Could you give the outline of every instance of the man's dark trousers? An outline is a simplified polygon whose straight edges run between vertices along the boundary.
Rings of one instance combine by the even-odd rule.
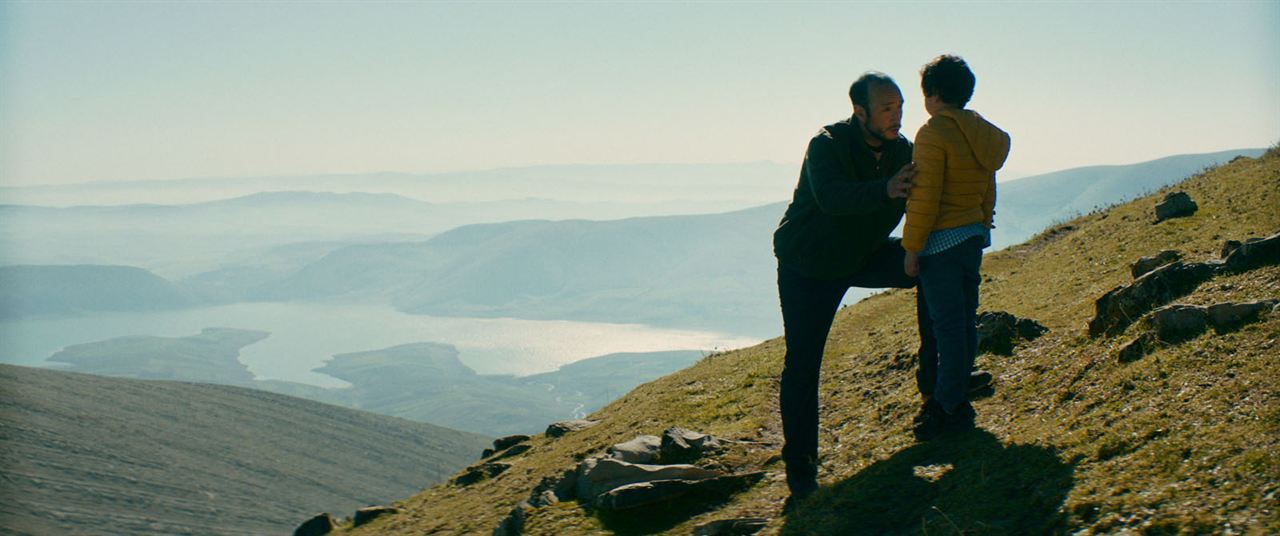
[[[816,473],[818,437],[818,391],[819,375],[825,343],[835,314],[846,291],[851,287],[878,288],[910,288],[916,286],[916,280],[905,275],[903,267],[904,251],[898,238],[890,238],[874,252],[859,272],[845,279],[823,280],[810,278],[784,266],[778,267],[778,287],[785,332],[786,354],[781,380],[780,402],[785,442],[782,455],[788,467],[789,485],[793,477],[807,479]],[[917,291],[917,319],[921,341],[917,382],[922,394],[931,395],[936,377],[937,351],[924,294]]]

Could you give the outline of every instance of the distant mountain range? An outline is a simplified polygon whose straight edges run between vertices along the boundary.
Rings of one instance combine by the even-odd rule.
[[[11,534],[285,534],[320,510],[349,515],[357,508],[386,503],[442,480],[477,457],[488,441],[482,436],[260,391],[229,386],[113,378],[0,364],[0,479],[0,532]]]
[[[94,218],[117,211],[128,216],[103,217],[131,229],[148,221],[172,242],[199,244],[204,239],[236,242],[244,247],[219,268],[178,280],[183,291],[203,302],[339,300],[390,304],[404,311],[440,315],[627,322],[710,329],[757,336],[771,336],[781,329],[775,294],[770,235],[785,208],[785,202],[718,214],[591,220],[527,220],[460,226],[427,239],[401,235],[393,241],[369,235],[357,241],[320,241],[338,228],[366,232],[443,231],[449,224],[410,223],[425,204],[392,194],[273,193],[181,207],[84,207],[48,213],[66,237],[95,228]],[[1130,165],[1080,168],[1000,183],[994,239],[996,249],[1020,241],[1054,223],[1107,204],[1131,198],[1238,156],[1258,156],[1261,148],[1179,156]],[[575,184],[589,192],[610,184],[626,192],[641,187],[614,176],[588,181],[586,172],[557,185]],[[466,178],[511,186],[514,192],[526,192],[495,172],[440,179],[449,185]],[[645,188],[679,183],[673,178],[654,179],[645,168],[619,168],[646,177]],[[255,229],[248,222],[270,222],[270,240],[259,240],[236,229]],[[521,170],[533,184],[553,182],[551,169]],[[420,183],[421,178],[382,175],[382,186]],[[495,217],[519,212],[511,207],[489,213],[474,205],[470,214]],[[690,184],[690,188],[715,191],[724,181],[719,177],[709,185]],[[199,256],[180,249],[166,253],[185,260]],[[145,235],[119,235],[122,242],[145,241]],[[351,186],[351,176],[324,179]],[[9,212],[56,210],[8,207]],[[563,200],[542,208],[565,209]],[[178,214],[169,221],[157,214]],[[854,291],[851,300],[868,294]],[[289,235],[294,244],[281,243]]]

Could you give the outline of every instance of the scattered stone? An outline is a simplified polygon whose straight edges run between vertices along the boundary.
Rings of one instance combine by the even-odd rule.
[[[1210,306],[1207,311],[1209,320],[1217,330],[1222,331],[1233,329],[1245,323],[1257,320],[1261,314],[1270,310],[1280,304],[1280,300],[1271,299],[1244,303],[1221,303]]]
[[[491,448],[487,448],[482,451],[481,459],[489,458],[495,454],[495,450]]]
[[[658,436],[648,435],[641,435],[629,441],[613,445],[607,451],[609,457],[627,462],[645,464],[654,462],[658,456],[662,440]]]
[[[659,459],[666,463],[686,463],[700,458],[706,453],[723,449],[723,444],[719,439],[712,436],[676,427],[672,427],[664,431],[659,449]]]
[[[722,498],[746,488],[763,478],[765,472],[757,472],[737,475],[729,475],[697,480],[676,479],[641,482],[616,487],[600,495],[594,503],[599,508],[609,510],[626,510],[665,502],[691,495],[696,499]]]
[[[1175,250],[1164,250],[1155,255],[1141,258],[1131,265],[1131,273],[1133,278],[1137,278],[1159,267],[1181,259],[1181,254]]]
[[[1116,358],[1122,363],[1127,363],[1135,361],[1142,358],[1154,348],[1157,342],[1156,336],[1150,332],[1144,332],[1125,345],[1121,347]]]
[[[546,437],[555,438],[561,437],[569,433],[579,431],[594,426],[600,422],[591,420],[572,420],[557,422],[549,425],[545,432]]]
[[[764,529],[767,524],[767,519],[761,518],[739,518],[735,519],[718,520],[695,527],[693,532],[694,536],[746,536],[755,534]]]
[[[511,467],[511,464],[499,462],[487,462],[474,466],[468,467],[463,474],[456,477],[452,480],[453,484],[461,486],[468,486],[485,479],[496,477]]]
[[[611,458],[589,458],[580,464],[577,472],[575,493],[579,501],[589,503],[598,496],[613,489],[630,484],[662,480],[700,480],[721,476],[719,472],[687,464],[661,465],[635,464]]]
[[[527,514],[527,506],[523,503],[514,507],[498,526],[492,532],[492,536],[518,536],[522,534]]]
[[[1192,216],[1197,210],[1199,206],[1184,192],[1173,192],[1166,195],[1163,201],[1157,204],[1155,208],[1157,223],[1171,218]]]
[[[1097,300],[1095,316],[1089,323],[1089,336],[1094,337],[1119,334],[1132,323],[1154,308],[1191,293],[1199,284],[1214,276],[1219,265],[1208,263],[1186,263],[1176,261],[1145,274],[1128,285],[1122,285],[1110,291]]]
[[[1280,232],[1265,238],[1257,238],[1248,240],[1233,249],[1224,257],[1225,270],[1234,273],[1242,272],[1266,266],[1280,264]],[[1224,244],[1224,252],[1228,249]]]
[[[512,435],[496,439],[493,443],[494,452],[505,450],[513,446],[529,440],[531,436],[525,435]]]
[[[353,527],[358,527],[373,521],[377,518],[386,515],[396,514],[400,512],[399,508],[384,506],[371,506],[356,510],[353,519]]]
[[[297,536],[318,536],[327,535],[337,528],[337,523],[329,513],[321,513],[306,521],[296,528],[292,535]]]
[[[1018,340],[1033,340],[1048,332],[1047,328],[1033,320],[1025,318],[1019,318],[1009,313],[1000,311],[990,311],[979,314],[977,319],[978,353],[988,352],[999,355],[1012,355],[1014,343]]]

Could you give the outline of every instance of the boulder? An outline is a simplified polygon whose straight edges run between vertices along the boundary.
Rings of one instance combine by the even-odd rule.
[[[318,536],[327,535],[337,528],[337,523],[329,513],[321,513],[304,522],[296,528],[292,535],[297,536]]]
[[[496,477],[511,467],[511,464],[499,462],[488,462],[469,467],[460,475],[452,480],[452,483],[459,486],[468,486],[485,479]]]
[[[372,506],[359,509],[355,512],[352,522],[354,527],[358,527],[373,521],[381,516],[399,513],[400,509],[394,507],[382,506]]]
[[[1257,320],[1261,315],[1271,310],[1279,304],[1280,300],[1273,299],[1242,303],[1221,303],[1209,306],[1207,310],[1209,322],[1219,331],[1227,331],[1249,322]]]
[[[661,465],[635,464],[611,458],[591,458],[582,462],[578,468],[575,485],[576,496],[579,501],[589,503],[598,496],[613,489],[630,484],[662,480],[699,480],[721,476],[719,472],[687,464]]]
[[[517,444],[503,451],[493,458],[495,460],[499,460],[516,456],[524,453],[532,449],[532,446],[527,444]]]
[[[648,435],[641,435],[629,441],[613,445],[607,451],[608,457],[632,463],[651,463],[657,460],[662,440],[658,436]]]
[[[616,487],[600,495],[595,501],[596,507],[606,510],[626,510],[663,503],[676,499],[687,497],[691,500],[708,500],[724,498],[748,487],[757,482],[765,475],[762,471],[737,475],[729,475],[697,480],[676,479],[641,482]]]
[[[557,422],[549,425],[545,432],[546,437],[555,438],[561,437],[569,433],[579,431],[594,426],[600,422],[591,420],[572,420]]]
[[[1192,216],[1197,210],[1199,206],[1184,192],[1173,192],[1166,195],[1163,201],[1157,204],[1155,208],[1157,223],[1172,218]]]
[[[1161,307],[1153,311],[1147,319],[1157,338],[1162,341],[1169,342],[1179,342],[1193,338],[1204,332],[1208,325],[1209,320],[1207,308],[1191,305],[1176,304]]]
[[[1012,355],[1014,343],[1019,340],[1033,340],[1049,331],[1044,326],[1033,320],[1025,318],[1019,318],[1009,313],[1000,311],[989,311],[979,314],[977,318],[978,348],[979,353],[988,352],[1000,355]]]
[[[576,482],[577,470],[569,469],[558,475],[543,477],[539,483],[531,492],[529,498],[526,502],[533,507],[545,506],[572,499],[576,496]]]
[[[1227,240],[1224,244],[1221,250],[1220,254],[1220,258],[1226,259],[1228,256],[1242,245],[1242,242],[1235,240]]]
[[[527,515],[527,506],[523,503],[514,507],[509,513],[492,532],[492,536],[518,536],[522,534]]]
[[[494,452],[505,450],[513,446],[529,440],[531,436],[525,435],[512,435],[496,439],[493,443]]]
[[[1181,259],[1181,254],[1175,250],[1165,250],[1154,255],[1140,258],[1130,266],[1132,277],[1136,279],[1149,272],[1159,267]]]
[[[1156,336],[1150,332],[1144,332],[1129,342],[1122,346],[1117,355],[1117,359],[1123,363],[1133,362],[1143,357],[1152,350],[1157,342]]]
[[[714,521],[694,527],[693,536],[746,536],[755,534],[764,529],[767,524],[767,518],[739,518]]]
[[[723,449],[722,443],[718,438],[708,435],[676,427],[672,427],[664,431],[659,448],[659,458],[664,463],[686,463],[700,458],[706,453]]]
[[[1280,232],[1265,238],[1257,238],[1248,240],[1231,250],[1224,258],[1224,269],[1229,272],[1238,273],[1266,266],[1280,264]],[[1224,246],[1224,251],[1228,250],[1228,246]]]
[[[1128,285],[1119,286],[1103,295],[1095,304],[1095,317],[1089,321],[1089,336],[1094,337],[1120,334],[1132,323],[1156,307],[1188,294],[1215,274],[1220,265],[1209,263],[1186,263],[1176,261],[1145,274]]]

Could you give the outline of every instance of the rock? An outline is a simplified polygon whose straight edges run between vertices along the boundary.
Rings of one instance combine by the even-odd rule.
[[[495,450],[491,448],[487,448],[482,451],[481,459],[489,458],[495,454]]]
[[[1280,232],[1265,238],[1248,240],[1232,250],[1224,259],[1225,270],[1229,272],[1238,273],[1266,266],[1280,264]],[[1229,249],[1224,245],[1224,251]]]
[[[609,457],[631,463],[652,463],[657,459],[661,444],[661,437],[650,435],[641,435],[629,441],[613,445],[607,451]]]
[[[1224,244],[1221,250],[1220,254],[1220,258],[1226,259],[1228,256],[1242,245],[1241,241],[1233,240],[1227,240]]]
[[[693,532],[693,536],[746,536],[758,533],[767,525],[767,518],[739,518],[733,519],[719,520],[697,526]]]
[[[1000,311],[989,311],[979,314],[977,319],[978,345],[978,353],[988,352],[1000,355],[1012,355],[1014,343],[1018,340],[1034,340],[1049,330],[1032,319],[1019,318],[1009,313]]]
[[[1153,311],[1147,319],[1159,340],[1167,342],[1179,342],[1193,338],[1204,332],[1208,325],[1209,320],[1207,308],[1190,305],[1177,304],[1161,307]]]
[[[1133,362],[1143,357],[1152,350],[1157,342],[1156,336],[1150,332],[1144,332],[1136,337],[1131,341],[1122,346],[1117,355],[1117,359],[1123,363]]]
[[[511,447],[502,452],[493,459],[496,460],[500,460],[516,456],[524,453],[532,449],[532,446],[527,444],[519,444]]]
[[[1132,323],[1154,308],[1186,295],[1215,274],[1219,265],[1208,263],[1186,263],[1176,261],[1145,274],[1128,285],[1119,286],[1100,297],[1095,304],[1095,317],[1089,321],[1089,336],[1094,337],[1119,334]]]
[[[488,478],[496,477],[511,467],[511,464],[499,462],[487,462],[474,466],[468,467],[463,474],[456,477],[452,480],[453,484],[461,486],[467,486]]]
[[[1157,223],[1172,218],[1190,216],[1195,213],[1198,208],[1197,204],[1184,192],[1173,192],[1166,195],[1163,201],[1157,204],[1155,208]]]
[[[571,420],[558,422],[549,425],[545,432],[546,437],[556,438],[561,437],[569,433],[579,431],[594,426],[600,422],[591,420]]]
[[[1280,304],[1280,300],[1273,299],[1242,303],[1221,303],[1209,306],[1207,311],[1209,320],[1217,331],[1228,331],[1248,322],[1257,320],[1263,313],[1269,311]]]
[[[738,475],[729,475],[697,480],[674,479],[643,482],[620,486],[600,495],[595,501],[596,507],[607,510],[627,510],[661,503],[688,496],[692,500],[703,500],[726,497],[748,487],[758,481],[764,476],[763,471]]]
[[[492,532],[492,536],[517,536],[523,534],[524,525],[527,515],[527,506],[522,503],[511,510],[508,515]]]
[[[544,477],[531,492],[527,501],[531,507],[541,507],[572,499],[576,496],[576,470],[570,469],[558,475]]]
[[[672,427],[664,431],[659,448],[659,458],[664,463],[686,463],[698,459],[708,452],[723,449],[722,441],[712,436],[676,427]]]
[[[579,501],[588,503],[597,496],[619,487],[631,484],[661,480],[700,480],[721,476],[719,472],[686,464],[660,465],[635,464],[611,458],[593,459],[583,461],[578,468],[575,493]]]
[[[525,435],[512,435],[496,439],[493,443],[494,452],[505,450],[515,445],[529,440],[531,436]]]
[[[1142,257],[1131,265],[1131,273],[1133,278],[1137,278],[1159,267],[1181,259],[1181,254],[1175,250],[1165,250],[1154,255],[1146,257]]]
[[[327,535],[337,528],[337,523],[329,513],[321,513],[304,522],[296,528],[292,535],[297,536],[316,536]]]
[[[368,523],[379,517],[386,515],[396,514],[400,512],[399,508],[384,506],[373,506],[359,509],[355,513],[353,519],[353,527],[358,527]]]

